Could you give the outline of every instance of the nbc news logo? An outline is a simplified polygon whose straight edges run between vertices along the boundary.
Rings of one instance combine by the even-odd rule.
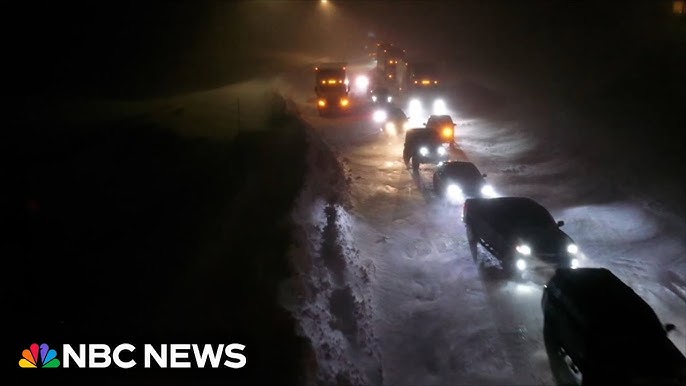
[[[119,344],[112,349],[106,344],[79,344],[77,350],[67,343],[62,346],[62,360],[58,359],[57,351],[51,348],[45,343],[41,344],[33,343],[26,349],[22,351],[22,356],[18,362],[20,368],[68,368],[72,367],[81,368],[107,368],[113,364],[117,367],[124,369],[129,369],[137,366],[136,355],[136,346],[127,343]],[[241,352],[246,348],[241,344],[234,343],[226,345],[222,344],[217,345],[179,344],[144,345],[142,356],[143,368],[192,368],[194,364],[196,368],[202,368],[209,367],[214,368],[227,367],[233,369],[239,369],[245,366],[248,358]]]

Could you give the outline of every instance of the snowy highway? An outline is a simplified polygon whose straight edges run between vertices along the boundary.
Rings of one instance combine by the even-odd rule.
[[[448,206],[434,196],[431,184],[433,165],[422,165],[419,176],[413,176],[402,162],[402,137],[390,138],[377,131],[367,116],[320,118],[314,109],[302,103],[303,117],[337,154],[349,176],[353,241],[359,250],[357,258],[367,261],[372,268],[370,284],[373,333],[378,344],[384,385],[453,385],[460,384],[499,385],[554,385],[542,335],[543,317],[540,305],[542,290],[553,270],[518,281],[481,276],[471,255],[460,215],[462,206]],[[607,188],[608,182],[572,169],[575,158],[561,158],[559,154],[572,154],[558,144],[531,140],[537,132],[523,129],[525,122],[508,122],[464,117],[457,107],[450,114],[457,119],[457,148],[451,158],[474,162],[501,195],[526,196],[536,199],[550,209],[556,220],[565,220],[564,230],[575,239],[583,254],[582,266],[609,268],[648,302],[664,323],[673,323],[678,327],[669,337],[683,353],[686,347],[686,284],[683,277],[686,267],[684,236],[686,227],[682,219],[655,208],[628,191]],[[487,252],[479,245],[479,257],[488,257]],[[550,153],[551,146],[560,148]]]

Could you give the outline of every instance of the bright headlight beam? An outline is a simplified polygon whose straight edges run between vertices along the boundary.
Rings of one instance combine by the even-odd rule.
[[[458,203],[464,201],[464,197],[462,191],[458,185],[454,184],[451,184],[447,187],[446,192],[446,196],[449,200],[450,201],[454,203]]]
[[[422,114],[422,107],[421,102],[417,99],[413,99],[409,101],[408,112],[408,114],[412,117],[416,117]]]
[[[374,121],[374,122],[379,123],[385,122],[387,119],[387,115],[386,111],[382,110],[378,110],[374,112],[372,117]]]
[[[568,253],[573,255],[578,253],[578,246],[574,244],[569,244],[567,247],[567,251]]]
[[[575,258],[571,259],[570,265],[572,269],[575,269],[579,267],[579,260]]]
[[[444,100],[440,99],[436,99],[438,100],[435,100],[432,107],[433,107],[433,113],[436,115],[445,115],[449,112],[447,112],[447,108]]]
[[[443,156],[447,154],[447,152],[445,148],[441,146],[437,148],[437,154],[441,156]]]
[[[516,262],[516,266],[518,270],[523,271],[526,269],[526,261],[525,261],[522,259],[518,259]]]
[[[419,150],[420,155],[425,156],[426,156],[430,153],[429,152],[428,148],[424,147],[421,147]]]
[[[367,76],[363,75],[358,75],[355,80],[355,85],[358,90],[362,91],[366,91],[368,87],[369,83],[369,79]]]
[[[483,186],[480,191],[483,196],[487,198],[493,198],[497,196],[497,194],[492,186],[488,184],[487,184]]]
[[[524,244],[519,244],[521,245],[517,245],[515,249],[516,249],[517,252],[525,256],[529,256],[531,253],[532,252],[530,247],[528,245]]]
[[[385,129],[389,134],[394,135],[397,133],[396,127],[394,123],[392,122],[387,122],[385,126]]]

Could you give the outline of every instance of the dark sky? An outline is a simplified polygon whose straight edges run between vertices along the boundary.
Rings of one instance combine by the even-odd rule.
[[[532,71],[549,70],[551,78],[558,71],[597,71],[615,66],[661,44],[683,43],[683,33],[677,41],[667,24],[671,2],[613,2],[598,5],[593,2],[549,1],[331,1],[327,7],[316,1],[254,1],[250,2],[166,1],[69,2],[51,1],[20,5],[12,12],[9,57],[17,69],[14,81],[26,92],[86,93],[120,95],[160,93],[215,86],[272,71],[278,64],[268,55],[278,53],[300,54],[304,57],[322,56],[345,57],[360,53],[367,33],[373,30],[379,37],[400,43],[414,57],[429,57],[459,66],[461,62],[488,67],[530,62]]]

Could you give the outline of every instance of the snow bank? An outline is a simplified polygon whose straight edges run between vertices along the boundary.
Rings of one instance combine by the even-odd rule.
[[[55,100],[36,98],[21,101],[30,108],[12,112],[17,120],[25,124],[42,123],[60,123],[86,126],[106,122],[133,120],[157,125],[174,130],[178,135],[226,139],[232,137],[240,131],[260,130],[269,127],[271,114],[276,110],[274,104],[282,100],[277,91],[289,88],[280,78],[262,78],[226,85],[213,89],[155,98],[141,99],[63,98]]]
[[[309,168],[305,183],[291,215],[297,228],[294,233],[295,243],[291,252],[291,260],[296,274],[285,293],[283,303],[295,316],[299,323],[300,333],[309,339],[316,355],[318,383],[333,384],[375,385],[382,384],[380,357],[372,326],[371,292],[369,284],[375,269],[370,260],[363,260],[353,238],[354,219],[350,213],[349,179],[337,157],[322,140],[309,131],[307,160]]]

